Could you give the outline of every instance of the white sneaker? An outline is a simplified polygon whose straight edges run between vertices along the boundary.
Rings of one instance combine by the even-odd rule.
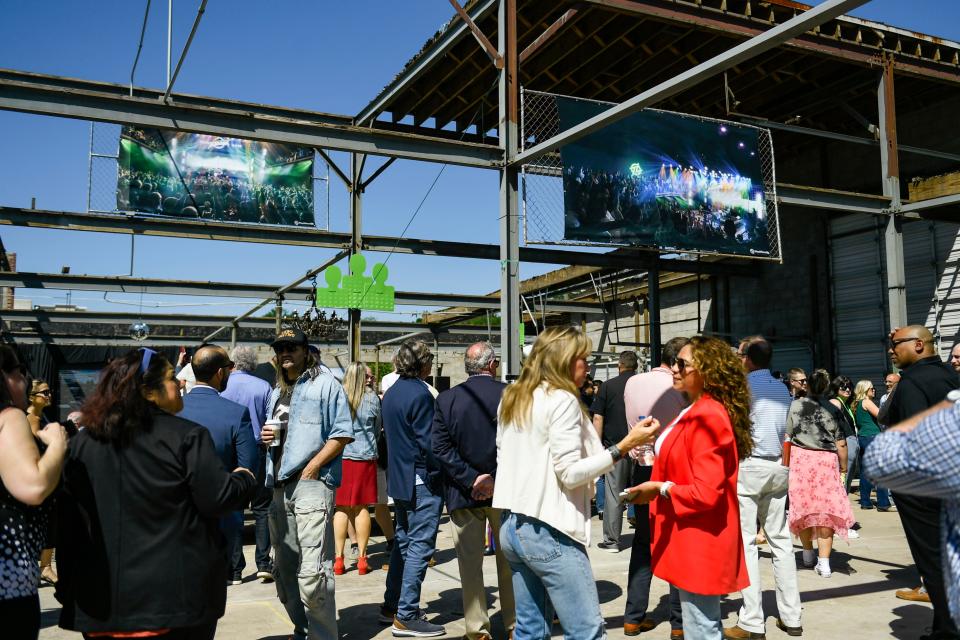
[[[832,571],[828,569],[823,569],[819,564],[815,566],[815,572],[819,575],[824,578],[830,578],[832,575]]]
[[[859,533],[856,530],[850,529],[848,531],[848,539],[859,539],[860,537]]]

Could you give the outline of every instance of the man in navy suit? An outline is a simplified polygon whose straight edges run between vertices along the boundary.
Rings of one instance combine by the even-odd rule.
[[[491,500],[497,463],[496,435],[497,431],[497,411],[505,384],[495,379],[498,362],[493,346],[487,342],[479,342],[470,346],[465,353],[465,370],[469,377],[465,382],[440,394],[437,399],[433,422],[432,445],[434,454],[442,469],[443,493],[453,526],[454,542],[459,562],[467,639],[476,640],[492,638],[492,634],[482,573],[486,527],[488,521],[496,539],[499,534],[501,510],[492,508]],[[512,632],[515,625],[515,611],[511,570],[498,545],[495,550],[498,576],[500,607],[506,632]]]
[[[197,385],[183,398],[183,408],[179,416],[205,427],[210,431],[217,453],[226,469],[231,470],[240,467],[255,469],[258,461],[258,451],[248,408],[221,397],[220,393],[225,389],[233,364],[225,350],[219,346],[208,345],[198,349],[191,361]],[[222,517],[220,525],[227,542],[227,555],[232,574],[227,579],[228,584],[240,584],[245,562],[242,551],[242,537],[243,515],[241,511]]]
[[[421,588],[430,558],[434,553],[442,505],[439,465],[433,455],[431,433],[434,414],[434,399],[423,379],[430,374],[433,355],[423,340],[411,339],[401,344],[394,361],[399,378],[384,395],[382,403],[382,419],[388,447],[388,495],[394,499],[396,516],[395,544],[391,553],[384,599],[380,617],[382,622],[393,621],[392,635],[399,637],[429,637],[445,635],[444,627],[427,621],[420,608]]]

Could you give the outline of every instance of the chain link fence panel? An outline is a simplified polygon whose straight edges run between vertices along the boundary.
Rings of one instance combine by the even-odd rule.
[[[521,170],[521,212],[525,244],[538,244],[619,247],[636,246],[611,240],[602,242],[565,238],[565,217],[562,161],[560,152],[556,149],[523,166]],[[526,150],[562,132],[557,99],[565,96],[522,89],[521,98],[521,149]],[[758,132],[758,153],[762,170],[767,221],[767,236],[771,254],[763,258],[780,259],[780,239],[776,192],[774,151],[770,132],[766,129],[756,128]],[[677,115],[704,121],[723,122],[714,119],[682,114]],[[705,250],[703,254],[726,255]],[[593,101],[608,106],[614,106],[614,103]],[[686,249],[683,253],[698,253]],[[739,126],[750,126],[735,122]]]

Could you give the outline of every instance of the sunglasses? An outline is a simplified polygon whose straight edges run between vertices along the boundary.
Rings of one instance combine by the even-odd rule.
[[[915,337],[908,337],[904,338],[890,340],[889,343],[890,348],[894,349],[899,345],[907,342],[911,342],[921,340],[921,338]]]
[[[35,392],[33,395],[38,396],[50,397],[52,396],[52,392],[48,389],[49,390],[43,390]]]
[[[691,363],[679,357],[675,359],[675,363],[677,367],[680,372],[684,372],[687,368],[694,369],[692,361]]]
[[[802,385],[806,385],[807,383],[807,379],[803,378],[805,379],[795,379],[791,381]]]

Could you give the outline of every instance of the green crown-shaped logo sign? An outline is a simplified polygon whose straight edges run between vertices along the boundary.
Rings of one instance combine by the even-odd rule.
[[[317,289],[316,302],[318,307],[329,308],[342,308],[368,310],[393,311],[395,304],[394,287],[386,284],[388,270],[386,264],[378,263],[372,267],[371,277],[366,276],[366,259],[361,253],[355,253],[349,260],[350,275],[344,276],[340,268],[336,266],[327,267],[323,276],[328,286]]]

